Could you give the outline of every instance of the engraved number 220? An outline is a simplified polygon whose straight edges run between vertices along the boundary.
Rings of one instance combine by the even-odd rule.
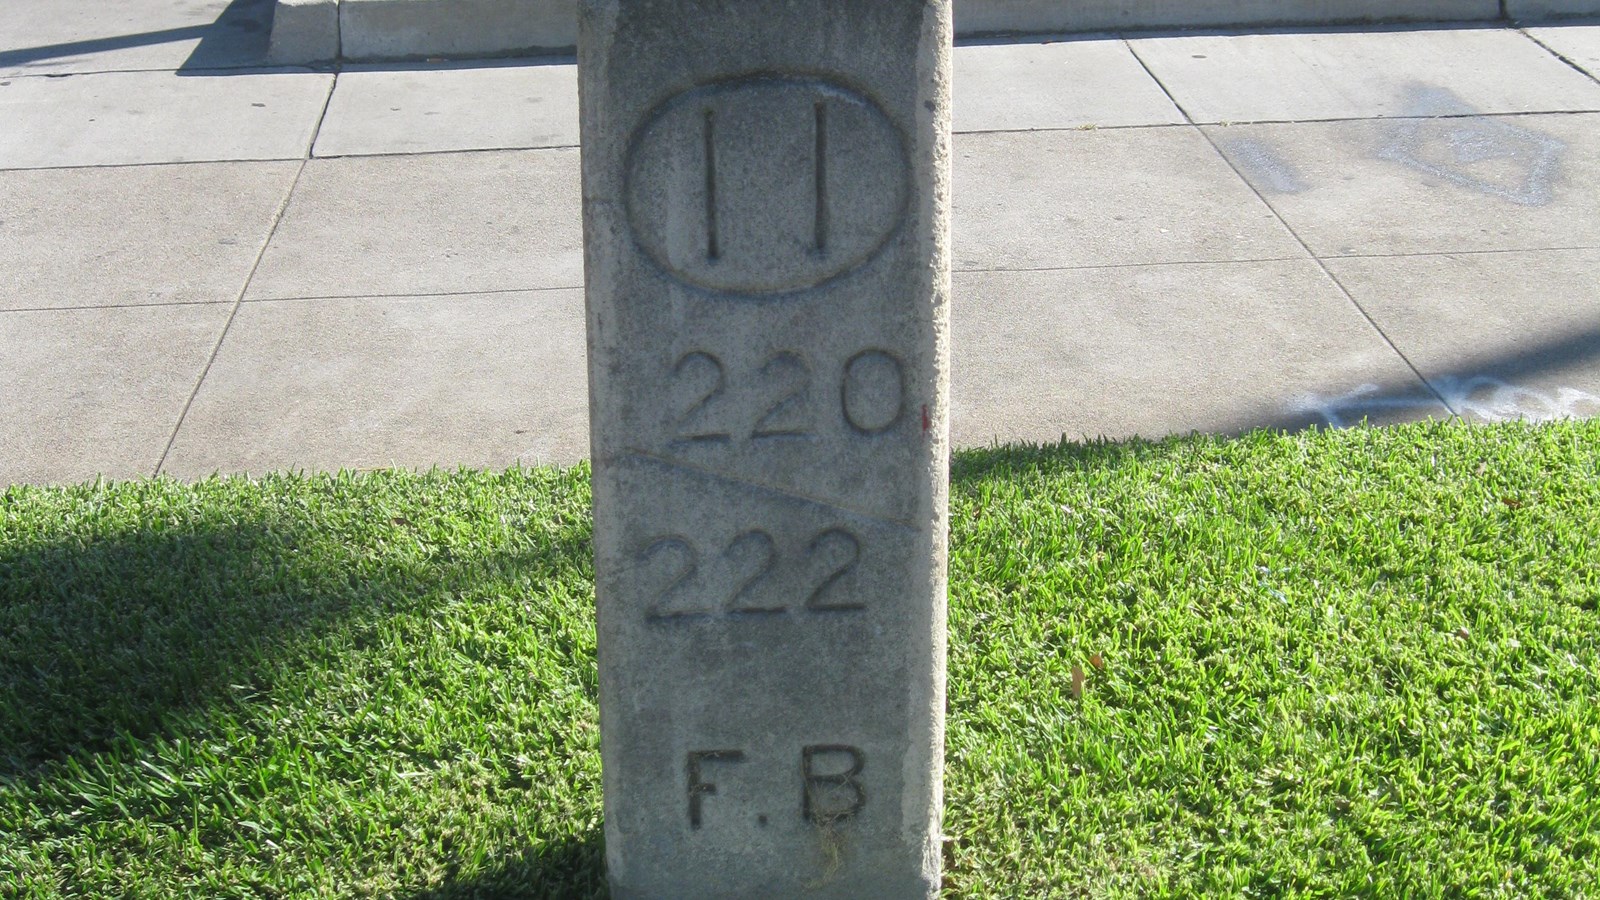
[[[779,351],[737,379],[738,386],[731,388],[727,364],[710,352],[698,350],[681,355],[671,370],[672,380],[679,402],[673,421],[674,441],[702,445],[724,445],[747,437],[752,441],[805,437],[814,433],[817,426],[812,370],[798,352]],[[859,352],[845,363],[836,383],[828,392],[838,397],[839,423],[858,436],[872,437],[888,433],[901,421],[905,405],[905,374],[900,360],[886,350],[870,349]]]

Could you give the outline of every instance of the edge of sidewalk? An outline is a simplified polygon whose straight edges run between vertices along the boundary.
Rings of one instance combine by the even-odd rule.
[[[571,53],[576,43],[576,0],[275,0],[268,62],[279,65],[415,59],[432,57],[461,58]],[[1600,15],[1600,0],[955,0],[958,37],[1193,28],[1356,25],[1434,22],[1540,22]]]

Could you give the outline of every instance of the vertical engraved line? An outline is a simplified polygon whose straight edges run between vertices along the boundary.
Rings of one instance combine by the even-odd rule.
[[[825,101],[819,101],[814,106],[815,122],[814,172],[815,186],[814,238],[814,249],[820,254],[826,251],[828,226],[826,198],[827,176],[827,134],[826,105]]]
[[[708,108],[704,112],[704,133],[706,220],[707,224],[707,259],[715,262],[720,255],[717,214],[715,136],[714,111]]]

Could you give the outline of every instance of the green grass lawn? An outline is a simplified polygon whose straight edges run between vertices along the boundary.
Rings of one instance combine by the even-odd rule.
[[[1458,425],[965,452],[953,463],[950,686],[945,827],[948,894],[975,897],[1137,896],[1600,897],[1600,422],[1470,428]],[[0,495],[0,897],[554,897],[598,895],[603,884],[587,469],[319,476],[9,489]]]

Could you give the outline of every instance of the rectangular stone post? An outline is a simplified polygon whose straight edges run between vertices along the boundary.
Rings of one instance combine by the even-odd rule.
[[[949,0],[582,0],[579,43],[605,826],[609,878],[616,897],[930,897],[938,892],[945,662],[951,13]]]

